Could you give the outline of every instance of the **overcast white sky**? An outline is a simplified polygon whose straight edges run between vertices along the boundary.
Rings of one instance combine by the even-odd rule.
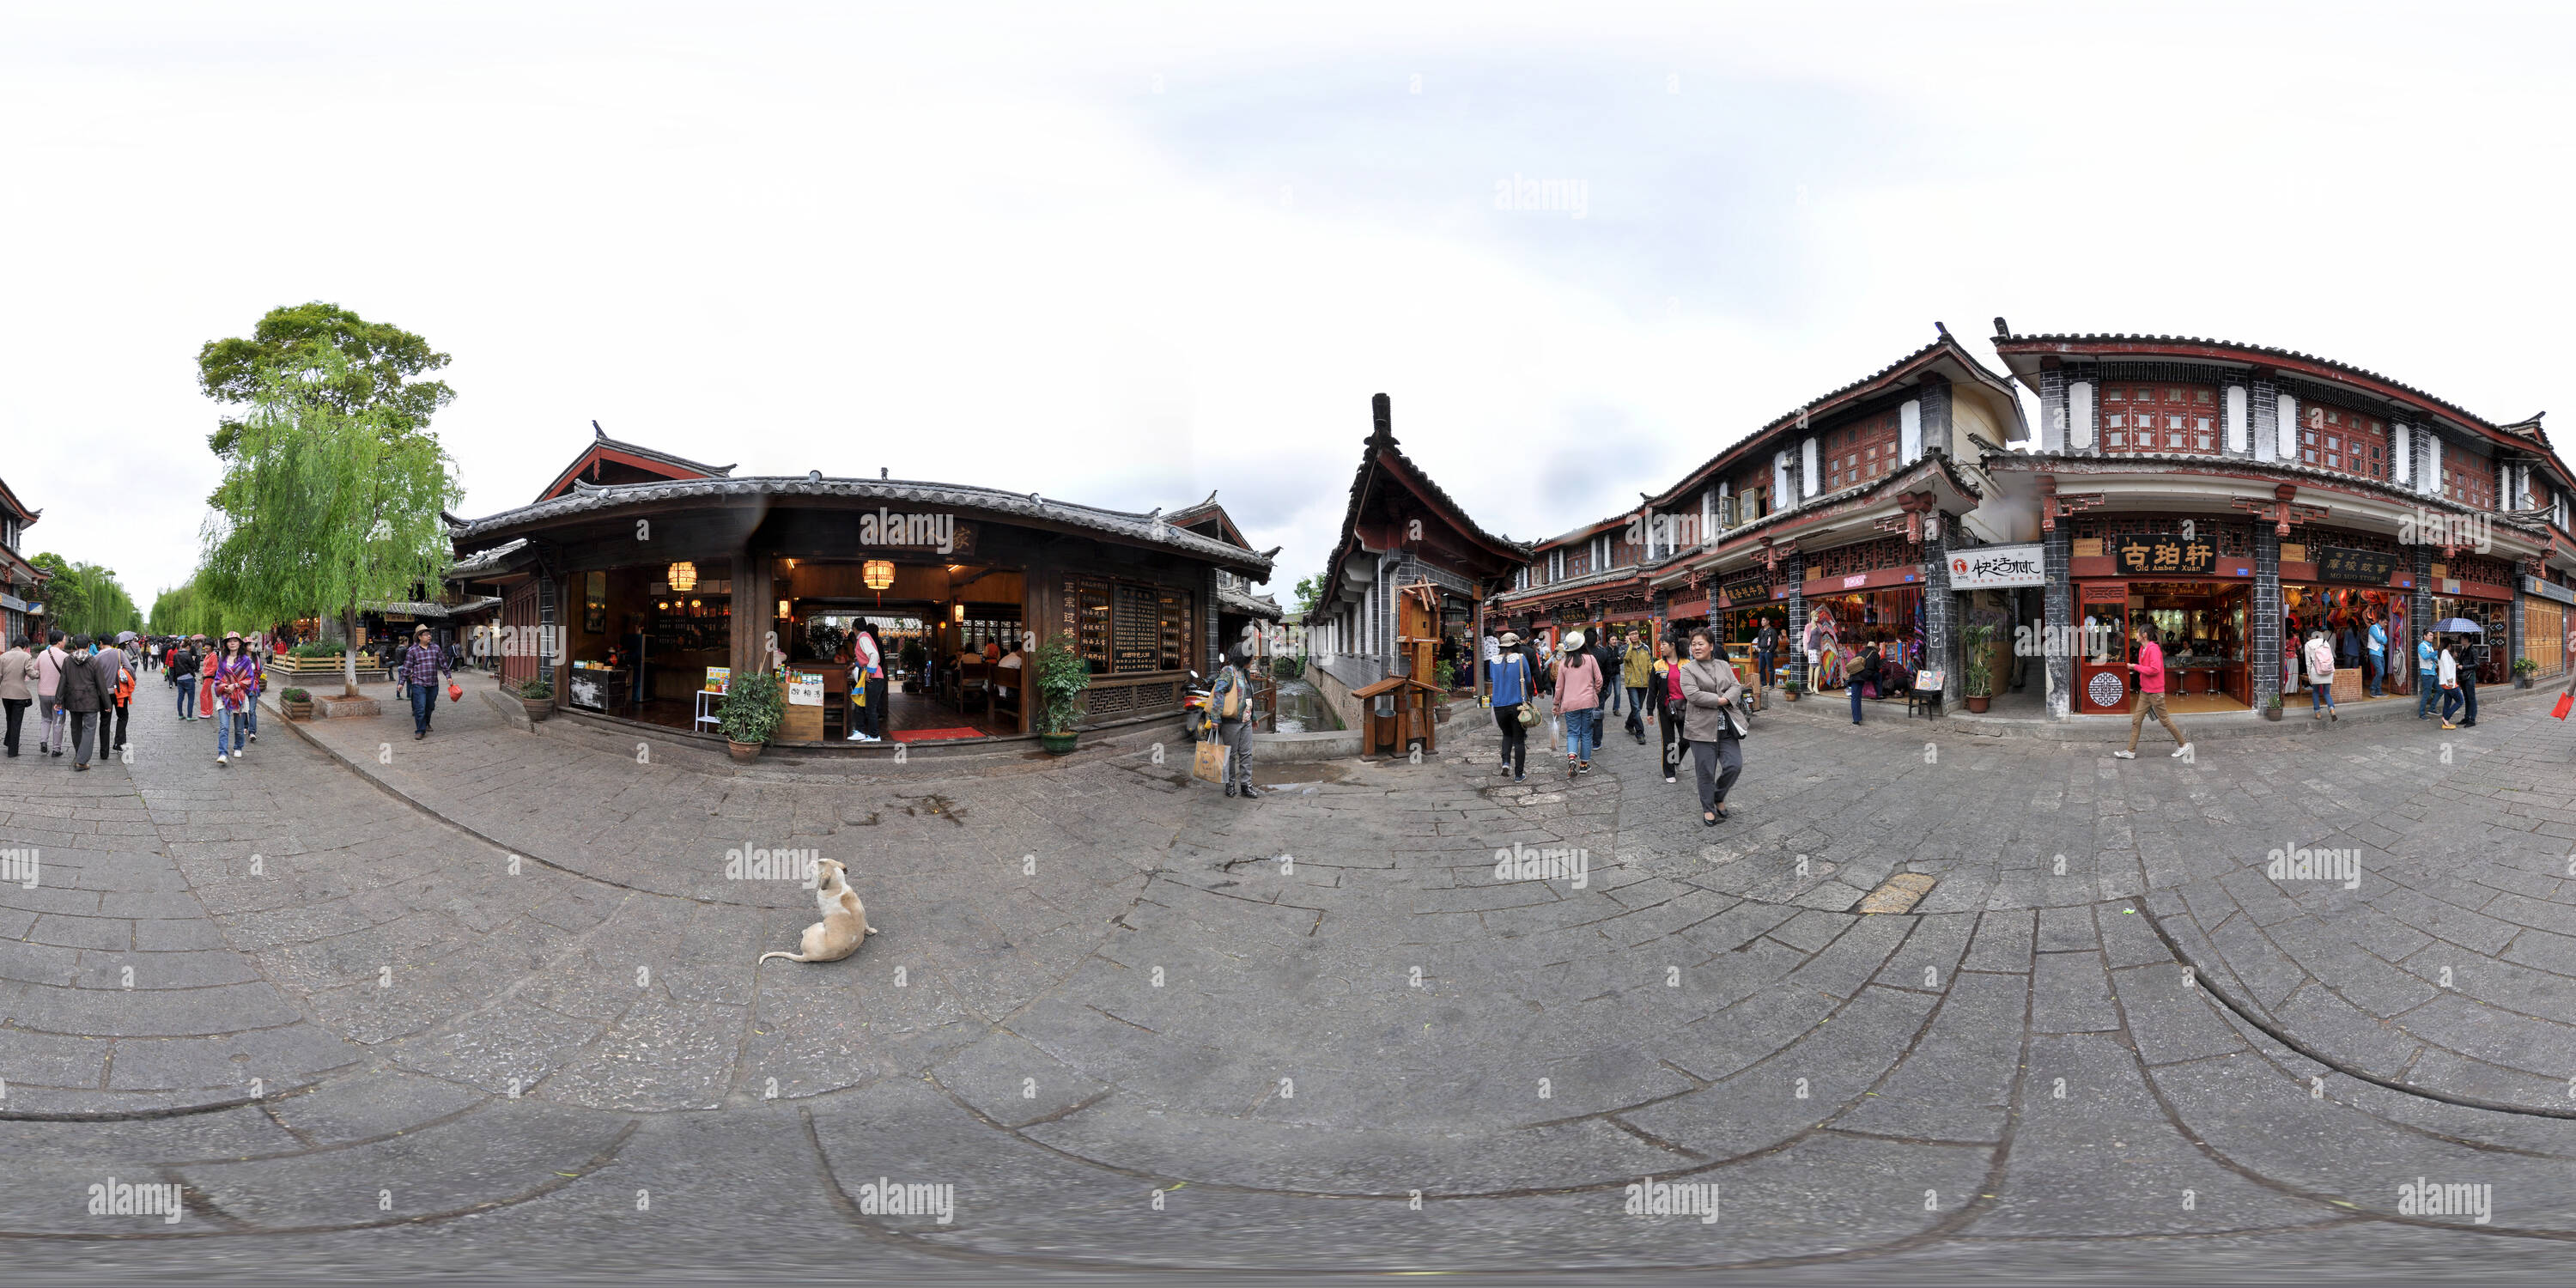
[[[1488,527],[1528,540],[1622,509],[1762,422],[1930,340],[1938,318],[1980,352],[1998,313],[2020,329],[2173,332],[2278,344],[2369,367],[2501,420],[2549,407],[2567,320],[2571,18],[2563,7],[1543,4],[1097,5],[6,3],[0,22],[0,476],[44,516],[26,546],[114,566],[142,606],[193,566],[216,411],[194,388],[195,352],[278,305],[321,298],[421,333],[449,354],[457,402],[437,420],[476,515],[526,503],[601,422],[613,435],[756,473],[872,474],[983,483],[1134,510],[1193,502],[1213,487],[1257,546],[1284,545],[1275,593],[1322,565],[1377,391],[1390,393],[1403,446]],[[1518,177],[1582,182],[1583,210],[1497,210],[1496,183]]]

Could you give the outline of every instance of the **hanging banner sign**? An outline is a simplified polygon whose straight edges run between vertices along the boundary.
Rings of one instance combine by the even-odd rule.
[[[1950,587],[1954,590],[2038,587],[2046,584],[2041,544],[2027,544],[1980,547],[1949,552]]]
[[[2576,605],[2576,591],[2572,591],[2567,587],[2526,575],[2520,578],[2521,589],[2526,593],[2566,604]]]

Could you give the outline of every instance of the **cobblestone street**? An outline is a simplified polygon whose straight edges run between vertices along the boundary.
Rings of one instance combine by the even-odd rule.
[[[9,845],[39,851],[40,880],[0,887],[0,1151],[12,1160],[0,1220],[22,1265],[257,1266],[288,1251],[328,1264],[397,1245],[420,1268],[591,1266],[829,1266],[852,1253],[953,1269],[1111,1265],[1406,1269],[1904,1264],[1917,1276],[2014,1262],[2222,1270],[2253,1254],[2387,1268],[2476,1253],[2485,1267],[2539,1269],[2576,1237],[2576,1107],[2565,1082],[2576,1047],[2576,799],[2570,730],[2526,702],[2458,734],[2400,721],[2350,735],[2205,743],[2193,762],[2111,760],[2106,746],[1951,737],[1941,725],[1762,717],[1728,824],[1700,828],[1689,782],[1661,783],[1653,750],[1615,733],[1594,775],[1571,781],[1545,756],[1521,787],[1494,775],[1491,725],[1467,710],[1426,762],[1273,767],[1264,800],[1230,801],[1142,747],[1088,749],[1065,763],[881,761],[856,778],[625,743],[560,722],[516,731],[475,702],[448,708],[425,743],[393,717],[290,728],[273,713],[245,761],[217,768],[209,727],[139,700],[134,760],[77,777],[55,758],[0,761]],[[753,965],[813,919],[796,879],[726,879],[728,853],[767,849],[844,860],[880,934],[844,963]],[[1626,1216],[1624,1187],[1650,1179],[1720,1185],[1720,1218]],[[184,1185],[182,1218],[89,1215],[88,1186],[110,1180]],[[2481,1217],[2400,1212],[2400,1185],[2422,1179],[2493,1187]],[[878,1213],[865,1200],[874,1181],[954,1185],[951,1219]],[[2271,850],[2352,852],[2358,882],[2267,878]],[[1856,915],[1862,895],[1903,871],[1937,879],[1910,913]],[[1498,848],[1570,861],[1497,876]]]

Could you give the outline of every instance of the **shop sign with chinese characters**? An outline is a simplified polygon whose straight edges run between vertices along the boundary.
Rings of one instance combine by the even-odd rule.
[[[1952,551],[1949,555],[1951,589],[1956,590],[2037,587],[2046,583],[2041,545],[2033,543],[1972,548]]]
[[[2153,576],[2157,575],[2204,576],[2212,571],[2217,561],[2213,545],[2206,540],[2187,540],[2171,535],[2113,537],[2113,552],[2118,572],[2124,576]]]
[[[2378,586],[2386,584],[2395,565],[2395,555],[2383,552],[2326,546],[2318,548],[2317,577],[2322,581]]]

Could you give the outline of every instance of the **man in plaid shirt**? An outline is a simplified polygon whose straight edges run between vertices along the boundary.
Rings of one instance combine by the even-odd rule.
[[[397,667],[396,678],[408,696],[415,722],[415,740],[424,739],[429,731],[431,718],[441,686],[440,677],[451,673],[451,667],[444,651],[433,646],[430,627],[424,624],[416,626],[412,643],[406,650]]]

